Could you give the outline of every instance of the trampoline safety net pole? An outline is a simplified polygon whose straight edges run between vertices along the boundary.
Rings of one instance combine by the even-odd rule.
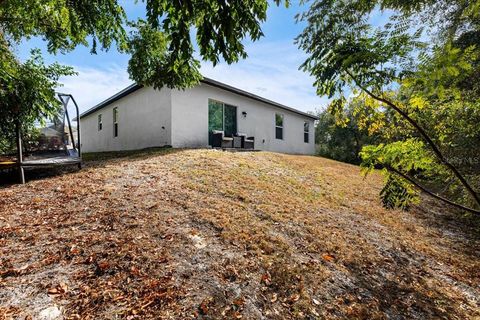
[[[17,161],[19,176],[20,182],[21,184],[25,184],[25,179],[24,170],[22,165],[23,161],[23,150],[21,132],[21,126],[19,121],[17,121],[16,126],[16,135],[17,155]]]

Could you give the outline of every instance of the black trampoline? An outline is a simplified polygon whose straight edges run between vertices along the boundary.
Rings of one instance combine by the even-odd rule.
[[[19,179],[21,184],[25,183],[24,168],[49,167],[75,165],[81,168],[82,163],[80,137],[79,107],[71,94],[57,93],[59,99],[63,106],[55,116],[51,119],[44,121],[44,125],[37,125],[35,129],[36,135],[33,139],[25,140],[22,137],[21,126],[17,124],[16,154],[0,156],[0,170],[8,170],[17,169],[19,173]],[[73,102],[76,112],[77,127],[73,127],[68,110],[68,105],[71,100]]]

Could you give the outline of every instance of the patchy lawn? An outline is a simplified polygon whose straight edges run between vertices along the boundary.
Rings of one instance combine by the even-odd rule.
[[[407,212],[383,210],[377,197],[381,184],[380,176],[360,177],[358,167],[316,157],[283,155],[271,153],[232,153],[209,150],[162,150],[134,154],[124,153],[121,158],[90,156],[84,169],[0,189],[0,318],[53,318],[61,312],[64,318],[198,319],[314,319],[318,318],[405,319],[445,318],[464,319],[480,317],[480,239],[478,222],[452,213],[448,209],[430,201]]]

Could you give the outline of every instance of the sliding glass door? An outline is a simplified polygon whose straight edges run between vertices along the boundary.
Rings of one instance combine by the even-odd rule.
[[[225,135],[230,136],[237,133],[237,107],[225,104],[224,107],[224,127]]]
[[[209,144],[212,145],[212,131],[217,130],[224,131],[226,136],[230,136],[237,133],[237,107],[233,106],[217,101],[213,100],[209,100],[209,121],[208,125],[209,135]]]

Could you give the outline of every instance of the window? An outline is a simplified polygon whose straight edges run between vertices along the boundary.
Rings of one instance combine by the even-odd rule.
[[[280,139],[283,140],[283,126],[284,118],[283,114],[275,114],[275,135],[276,139]]]
[[[113,125],[114,137],[117,137],[118,135],[118,108],[116,107],[114,108],[113,109]]]
[[[309,124],[308,122],[304,122],[304,141],[305,143],[309,143]]]
[[[102,114],[99,114],[98,117],[98,131],[101,131],[103,127],[102,118]]]

